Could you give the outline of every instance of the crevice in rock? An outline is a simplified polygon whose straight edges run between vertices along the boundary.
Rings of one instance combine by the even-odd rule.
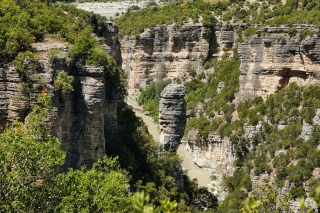
[[[218,52],[218,46],[217,39],[214,26],[213,26],[209,29],[211,29],[211,34],[209,44],[208,53],[208,57],[205,59],[207,60],[211,58],[213,54],[219,53]]]
[[[294,78],[300,79],[298,78],[305,80],[307,79],[308,75],[305,71],[296,70],[292,70],[289,68],[284,68],[277,74],[282,77],[279,81],[279,90],[283,89],[283,88],[287,87],[290,82],[290,79],[296,77]]]

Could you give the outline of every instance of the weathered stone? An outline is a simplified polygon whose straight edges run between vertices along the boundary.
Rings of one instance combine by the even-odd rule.
[[[181,141],[183,135],[186,122],[186,104],[183,98],[186,93],[185,89],[182,85],[170,84],[161,92],[161,98],[159,106],[159,114],[160,136],[160,144],[167,150],[171,148],[176,151]]]
[[[305,140],[307,140],[311,137],[312,133],[312,131],[313,125],[308,123],[303,120],[303,124],[301,133],[299,137]],[[319,125],[320,123],[320,118],[319,120],[320,113],[320,109],[317,109],[316,112],[316,114],[314,118],[313,119],[313,124],[315,125]]]
[[[104,75],[104,71],[102,67],[86,66],[80,63],[76,64],[68,64],[66,59],[68,59],[68,46],[64,42],[50,38],[46,38],[41,42],[32,44],[33,49],[39,53],[39,61],[43,67],[38,74],[45,83],[52,100],[53,108],[49,116],[47,123],[49,129],[49,133],[57,137],[61,143],[61,147],[67,154],[65,162],[65,168],[70,167],[77,168],[83,165],[90,167],[94,162],[105,154],[106,139],[108,138],[108,129],[115,126],[117,121],[117,112],[116,114],[117,101],[109,98],[117,96],[106,94],[106,89]],[[4,128],[7,123],[16,120],[24,120],[35,101],[36,96],[41,93],[41,89],[26,95],[21,90],[21,81],[18,74],[12,66],[5,65],[0,68],[0,127]],[[118,28],[112,23],[108,23],[97,33],[99,37],[104,37],[107,44],[111,49],[111,54],[121,67],[121,62],[120,45],[117,39]],[[65,95],[60,94],[60,92],[54,90],[53,79],[61,70],[67,71],[69,75],[73,75],[74,79],[74,92],[70,92]],[[52,48],[60,50],[54,58],[48,54]]]
[[[153,81],[159,81],[170,77],[170,79],[183,77],[186,71],[193,69],[198,70],[202,65],[202,61],[213,54],[220,54],[226,47],[233,44],[233,31],[229,31],[225,34],[225,29],[217,29],[218,38],[221,43],[222,47],[218,48],[217,40],[214,28],[205,27],[200,23],[186,23],[179,29],[172,25],[165,25],[156,27],[152,30],[148,29],[137,37],[125,37],[120,41],[123,58],[123,69],[128,75],[128,91],[131,96],[137,96],[139,93],[139,88],[145,88],[148,79],[153,79]]]
[[[265,99],[268,95],[272,94],[285,87],[292,82],[296,82],[299,86],[320,85],[319,70],[317,67],[320,61],[320,38],[316,36],[308,36],[305,40],[301,41],[299,36],[295,37],[290,37],[287,33],[288,27],[277,27],[275,28],[266,28],[261,30],[272,34],[264,37],[262,36],[254,36],[239,45],[238,48],[239,56],[241,61],[240,70],[240,80],[239,78],[240,87],[239,92],[236,96],[237,101],[249,99],[253,98],[257,96],[261,96]]]
[[[209,133],[208,138],[206,139],[201,138],[198,129],[192,129],[188,131],[186,138],[187,146],[191,153],[194,163],[200,167],[211,171],[215,173],[216,177],[222,181],[222,177],[226,175],[232,175],[234,168],[233,164],[236,159],[231,141],[226,137],[223,138],[214,132]],[[223,200],[227,194],[224,191],[223,184],[216,184],[215,189],[220,192],[217,195],[218,200]]]
[[[252,138],[254,134],[262,131],[262,123],[260,120],[259,123],[257,125],[253,126],[245,126],[245,132],[244,136],[247,138]]]

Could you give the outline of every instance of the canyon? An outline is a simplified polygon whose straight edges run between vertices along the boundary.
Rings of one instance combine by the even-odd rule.
[[[264,99],[284,88],[290,83],[294,82],[301,86],[320,85],[320,71],[319,67],[320,53],[320,41],[317,35],[318,29],[308,25],[298,25],[293,27],[299,32],[309,28],[315,33],[302,38],[298,35],[293,36],[288,33],[289,27],[264,27],[255,34],[240,42],[239,28],[244,26],[214,26],[206,27],[199,23],[195,23],[190,20],[178,28],[173,24],[157,26],[152,29],[146,29],[139,36],[130,36],[118,37],[119,29],[113,22],[108,21],[104,23],[104,28],[96,32],[97,37],[105,41],[104,50],[115,59],[117,66],[122,68],[127,77],[129,97],[134,100],[140,95],[140,90],[146,88],[150,83],[170,79],[175,83],[184,83],[189,82],[194,78],[187,73],[192,69],[198,74],[202,72],[209,73],[214,73],[214,68],[204,69],[202,64],[207,60],[213,58],[219,58],[225,55],[230,58],[237,57],[241,60],[239,84],[239,92],[235,94],[234,104],[260,96]],[[65,169],[69,167],[78,168],[84,165],[89,166],[106,153],[107,143],[113,129],[117,129],[117,105],[121,102],[115,90],[111,92],[106,91],[106,82],[103,67],[88,66],[80,63],[70,64],[68,58],[69,44],[53,38],[45,38],[43,42],[35,43],[32,47],[40,56],[41,70],[38,74],[45,83],[53,103],[53,110],[48,120],[50,134],[56,136],[61,142],[61,147],[67,154],[65,165]],[[234,163],[237,159],[233,145],[229,137],[222,137],[212,130],[205,139],[200,137],[199,129],[191,129],[185,133],[185,148],[189,153],[194,163],[200,167],[209,171],[216,177],[212,191],[218,195],[219,200],[223,200],[226,195],[221,184],[223,176],[231,176],[235,169]],[[35,101],[37,93],[23,94],[19,85],[21,79],[11,64],[5,64],[0,69],[0,88],[2,92],[0,96],[0,124],[2,128],[15,119],[24,120]],[[161,109],[160,122],[160,143],[164,144],[165,148],[178,148],[184,129],[180,128],[176,133],[171,126],[184,125],[188,115],[182,112],[186,106],[183,97],[186,92],[181,88],[172,95],[162,94],[163,98],[168,100],[160,102]],[[74,77],[74,92],[63,95],[54,89],[53,79],[62,69]],[[246,126],[244,135],[248,138],[263,129],[262,123],[256,125]],[[306,140],[311,133],[311,126],[303,122],[303,132],[300,137]],[[263,182],[269,175],[253,176],[253,185]],[[49,53],[53,49],[59,50],[59,54],[53,57]],[[171,111],[172,105],[178,105],[182,110]],[[290,188],[286,185],[280,194],[284,195]],[[221,89],[225,83],[220,82],[217,90]],[[171,100],[174,95],[180,96],[178,100]],[[194,116],[198,116],[204,111],[200,109]],[[165,137],[169,138],[169,143],[162,142]],[[179,123],[174,123],[172,118],[178,118]],[[278,128],[284,128],[286,124],[279,124]],[[234,55],[234,48],[238,50],[238,55]]]

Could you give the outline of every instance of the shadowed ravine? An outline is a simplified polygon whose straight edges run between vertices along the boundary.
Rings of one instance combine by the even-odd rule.
[[[177,151],[178,155],[182,158],[183,162],[182,163],[183,169],[187,169],[189,177],[192,179],[196,178],[198,181],[199,186],[203,186],[207,187],[210,182],[210,173],[207,171],[198,167],[198,166],[193,163],[192,157],[189,152],[184,150],[185,145],[181,144],[178,149]],[[128,104],[132,106],[136,115],[142,118],[145,123],[147,124],[149,132],[153,137],[156,142],[159,142],[159,133],[157,125],[153,122],[152,118],[144,114],[141,107],[137,105],[137,103],[129,97],[128,97],[126,101],[127,103]]]

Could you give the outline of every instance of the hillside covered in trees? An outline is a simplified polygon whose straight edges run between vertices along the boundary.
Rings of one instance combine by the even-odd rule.
[[[269,63],[270,68],[278,63],[285,67],[288,63],[284,57],[277,61],[274,56],[273,62],[266,62],[263,54],[282,54],[274,49],[267,51],[270,46],[278,46],[292,45],[287,41],[291,39],[303,47],[305,38],[311,38],[313,42],[318,39],[319,23],[315,18],[319,12],[319,6],[317,2],[309,1],[257,1],[253,2],[245,1],[220,1],[214,4],[196,1],[174,5],[183,15],[179,15],[182,21],[162,18],[168,17],[170,5],[164,7],[150,8],[137,12],[128,13],[116,21],[126,35],[135,35],[152,28],[157,30],[160,26],[151,20],[144,22],[144,13],[153,19],[161,19],[161,24],[171,24],[178,29],[187,30],[180,25],[201,22],[202,18],[202,13],[195,12],[204,6],[203,11],[208,11],[215,18],[211,26],[220,30],[230,28],[237,33],[237,37],[232,49],[225,48],[225,52],[222,56],[217,54],[202,61],[202,67],[197,69],[189,68],[184,74],[174,78],[172,82],[183,84],[187,91],[186,99],[189,118],[185,133],[185,139],[190,146],[197,146],[192,153],[195,159],[203,152],[210,154],[209,150],[225,141],[230,142],[232,151],[236,157],[233,166],[234,170],[232,176],[224,175],[221,182],[223,190],[229,192],[217,208],[216,212],[241,212],[247,202],[255,200],[259,203],[252,212],[292,212],[299,211],[299,199],[307,197],[309,208],[316,208],[310,198],[314,196],[319,185],[318,164],[319,158],[318,119],[319,99],[318,95],[319,85],[301,84],[294,82],[279,86],[275,93],[246,100],[235,99],[240,90],[240,77],[252,74],[243,69],[239,70],[241,63],[246,64],[249,60],[257,62],[246,67],[254,66],[251,81],[270,75],[277,75],[260,64]],[[137,102],[157,120],[157,114],[159,91],[168,80],[158,83],[150,81],[144,90],[143,88]],[[243,52],[239,55],[236,50],[248,44],[255,48],[252,52]],[[133,17],[137,20],[142,20],[136,24],[127,17]],[[293,52],[283,50],[283,54],[287,54],[289,58]],[[196,11],[191,15],[186,11],[192,8]],[[176,38],[168,36],[169,42],[173,42]],[[213,174],[213,181],[217,184],[217,177]],[[126,23],[130,25],[131,31],[127,31]],[[316,72],[312,78],[318,79]],[[260,40],[262,45],[255,41]],[[133,31],[137,29],[142,31]]]
[[[106,19],[98,15],[79,10],[69,5],[38,0],[21,1],[17,0],[2,0],[0,4],[0,60],[1,72],[9,72],[7,67],[12,67],[18,86],[21,87],[19,100],[27,96],[29,109],[23,117],[13,118],[14,122],[8,122],[0,137],[0,201],[0,212],[143,212],[147,211],[172,212],[176,209],[183,212],[197,211],[191,203],[198,199],[202,207],[212,208],[217,205],[216,198],[205,189],[201,189],[181,171],[181,161],[175,153],[162,151],[160,155],[158,148],[141,120],[135,116],[131,108],[119,101],[117,112],[117,127],[111,127],[107,131],[106,155],[95,163],[79,168],[71,168],[65,165],[69,153],[61,150],[62,146],[58,140],[59,136],[51,135],[50,123],[53,113],[63,109],[56,108],[61,105],[65,107],[79,95],[79,82],[89,79],[82,72],[81,67],[90,67],[84,71],[98,78],[97,84],[104,83],[104,97],[109,102],[114,93],[123,98],[126,93],[124,74],[111,56],[106,54],[105,41],[101,37],[106,27]],[[64,68],[51,76],[49,80],[42,78],[42,74],[54,69],[56,65]],[[39,47],[49,41],[54,41],[62,47],[43,50]],[[93,74],[89,72],[92,67],[97,67]],[[70,114],[75,117],[78,108]],[[178,181],[184,186],[179,188]],[[2,124],[5,118],[0,117]]]
[[[76,9],[72,6],[43,0],[0,0],[0,60],[1,72],[11,65],[19,80],[21,94],[28,95],[30,107],[25,114],[26,119],[8,123],[0,136],[0,212],[197,212],[201,210],[209,212],[291,212],[291,202],[303,197],[318,200],[319,194],[316,190],[320,183],[318,172],[320,165],[318,108],[320,108],[319,86],[310,85],[303,87],[294,82],[263,99],[259,96],[253,99],[237,101],[236,95],[240,87],[239,81],[241,60],[238,53],[236,44],[223,55],[203,58],[201,69],[187,69],[184,75],[170,80],[172,82],[184,84],[187,92],[186,99],[189,118],[187,123],[185,137],[191,129],[198,131],[197,136],[204,148],[208,145],[209,136],[216,135],[231,142],[235,157],[233,174],[223,176],[222,186],[227,194],[221,202],[205,188],[201,188],[181,170],[181,161],[176,153],[161,151],[148,133],[146,126],[121,99],[126,95],[125,75],[111,56],[106,54],[106,43],[102,38],[107,18]],[[265,25],[276,26],[285,25],[289,28],[285,34],[288,38],[299,37],[299,42],[311,36],[317,37],[319,24],[319,2],[313,0],[301,1],[296,0],[278,1],[219,1],[213,4],[196,0],[185,2],[176,2],[162,6],[151,5],[146,9],[129,11],[115,21],[120,30],[120,37],[133,36],[138,39],[141,33],[156,26],[174,24],[175,29],[183,29],[183,24],[193,22],[211,29],[217,26],[236,26],[238,45],[252,36],[264,38],[271,33],[258,30]],[[116,128],[103,129],[107,134],[105,156],[91,166],[78,168],[66,168],[65,159],[69,153],[63,152],[57,136],[51,135],[48,123],[51,111],[59,111],[54,107],[47,86],[52,84],[58,95],[58,103],[67,107],[66,97],[75,100],[75,87],[83,76],[76,67],[100,67],[103,72],[96,84],[103,82],[108,100],[116,93],[120,96],[116,112],[117,116]],[[32,44],[44,42],[47,38],[57,40],[66,46],[65,50],[55,49],[49,51],[51,65],[62,58],[67,68],[53,76],[50,83],[44,81],[40,75],[44,68],[44,59]],[[170,82],[169,80],[158,83],[148,82],[149,86],[142,90],[138,102],[156,121],[161,90]],[[246,133],[246,127],[262,127],[250,137]],[[297,29],[299,24],[313,25],[313,31],[307,28]],[[276,38],[277,44],[286,41],[282,35]],[[168,35],[164,34],[161,42],[168,42]],[[305,127],[310,129],[309,133],[303,135]],[[75,83],[74,76],[80,79]]]

